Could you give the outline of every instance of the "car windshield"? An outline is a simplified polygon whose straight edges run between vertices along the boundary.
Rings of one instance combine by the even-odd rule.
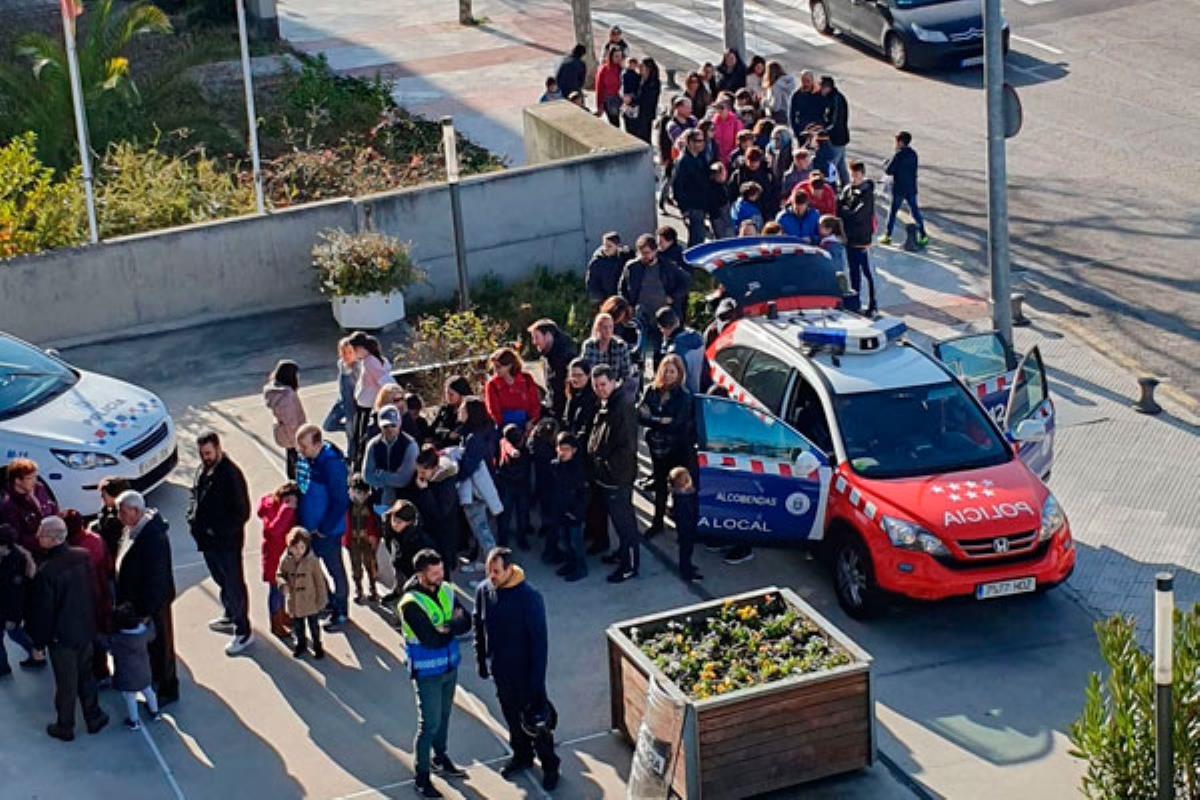
[[[981,408],[956,384],[948,382],[930,385],[900,388],[868,393],[835,396],[834,405],[848,460],[856,473],[869,478],[898,478],[979,468],[1005,463],[1012,457],[1011,450],[995,430]]]
[[[14,417],[34,409],[73,386],[79,378],[70,369],[36,349],[17,340],[0,335],[0,420]]]

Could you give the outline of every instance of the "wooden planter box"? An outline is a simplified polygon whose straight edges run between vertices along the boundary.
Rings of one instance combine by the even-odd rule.
[[[670,695],[685,704],[682,745],[670,778],[674,793],[687,800],[737,798],[770,791],[873,765],[875,752],[875,726],[870,656],[790,590],[772,587],[614,624],[607,629],[613,727],[635,743],[645,710],[650,675]],[[634,626],[647,635],[659,632],[671,619],[704,618],[715,613],[730,599],[741,606],[768,595],[777,595],[853,656],[853,663],[822,672],[788,678],[702,700],[692,700],[657,668],[628,635]]]

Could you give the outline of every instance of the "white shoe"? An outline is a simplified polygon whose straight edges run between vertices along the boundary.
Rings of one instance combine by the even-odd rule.
[[[225,647],[225,653],[230,656],[236,655],[242,652],[253,643],[255,638],[252,631],[244,637],[235,636]]]

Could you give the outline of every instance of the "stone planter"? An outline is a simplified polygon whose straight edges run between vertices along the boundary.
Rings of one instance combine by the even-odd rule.
[[[681,742],[669,776],[662,775],[675,794],[686,800],[738,798],[772,791],[872,765],[876,748],[870,656],[789,589],[769,588],[614,624],[607,629],[610,676],[612,727],[636,743],[646,708],[649,676],[676,702],[684,704]],[[728,599],[740,605],[762,601],[768,595],[777,595],[852,657],[851,663],[823,671],[790,677],[704,699],[694,700],[662,673],[629,636],[634,626],[647,635],[660,632],[671,620],[702,619],[717,613]]]
[[[363,296],[330,298],[333,315],[340,327],[347,330],[377,330],[404,319],[405,315],[405,307],[403,291],[396,291],[386,294],[377,292]]]

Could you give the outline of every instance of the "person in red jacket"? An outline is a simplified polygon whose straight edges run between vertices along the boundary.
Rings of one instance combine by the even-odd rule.
[[[287,536],[296,524],[296,509],[301,495],[297,483],[288,482],[261,498],[258,505],[257,514],[263,526],[263,539],[261,551],[262,567],[262,580],[268,584],[268,606],[272,634],[284,640],[291,640],[291,621],[285,610],[283,593],[277,587],[276,577],[280,561],[285,553]]]
[[[11,524],[17,533],[17,544],[30,553],[38,563],[45,559],[47,552],[39,543],[37,533],[41,520],[58,514],[58,507],[50,496],[47,487],[37,479],[39,470],[37,463],[25,458],[14,458],[8,463],[5,473],[6,485],[0,485],[0,522]]]
[[[811,206],[817,210],[820,215],[837,215],[838,211],[837,195],[833,188],[827,183],[825,178],[819,171],[813,171],[810,175],[809,179],[800,184],[801,190],[809,197]]]
[[[621,75],[624,68],[623,61],[623,52],[618,48],[610,48],[606,53],[604,62],[597,70],[595,82],[596,106],[596,116],[604,115],[613,126],[620,127],[620,111],[622,103],[621,90]]]
[[[95,620],[98,636],[93,648],[92,670],[94,678],[99,681],[111,677],[108,662],[108,652],[101,642],[103,636],[113,633],[112,618],[114,605],[112,595],[113,565],[105,544],[99,535],[87,529],[83,516],[74,510],[67,510],[60,515],[67,527],[67,546],[81,548],[87,552],[94,580]]]
[[[485,402],[488,413],[497,427],[501,428],[513,423],[526,430],[530,429],[540,416],[541,408],[538,388],[532,377],[523,370],[523,362],[513,349],[505,347],[494,352],[490,358],[493,374],[485,385]]]

